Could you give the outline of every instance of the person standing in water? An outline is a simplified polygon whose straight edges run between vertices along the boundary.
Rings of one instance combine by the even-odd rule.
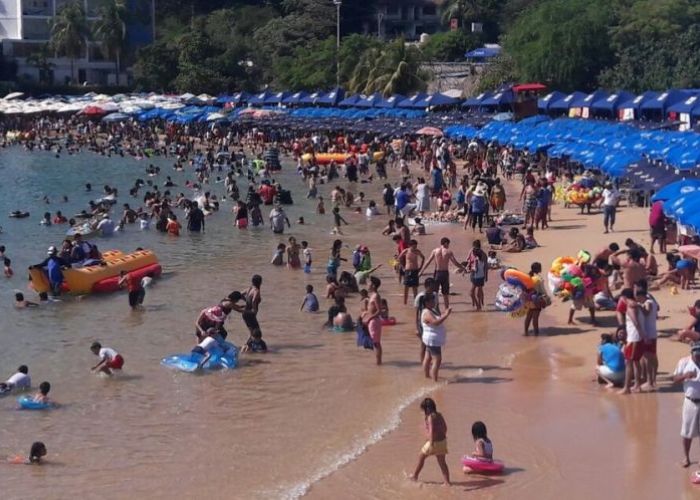
[[[416,482],[426,460],[430,456],[435,456],[437,460],[444,479],[445,485],[450,486],[449,468],[446,463],[445,457],[448,452],[446,435],[447,431],[447,426],[445,420],[441,414],[437,412],[435,402],[430,398],[425,398],[421,403],[420,408],[424,413],[426,434],[428,439],[422,448],[419,457],[417,465],[414,472],[409,478]]]
[[[380,315],[381,309],[381,298],[378,292],[381,282],[379,278],[372,276],[370,278],[369,293],[369,297],[367,309],[363,315],[362,319],[373,342],[377,365],[381,365],[383,352],[381,343],[382,325]]]

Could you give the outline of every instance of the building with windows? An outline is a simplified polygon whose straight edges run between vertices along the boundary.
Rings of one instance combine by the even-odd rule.
[[[377,28],[381,37],[390,39],[402,36],[409,41],[417,40],[422,33],[432,34],[441,30],[441,22],[440,7],[443,0],[380,0],[377,4]]]
[[[40,80],[40,69],[31,64],[31,55],[45,49],[50,40],[51,24],[54,17],[70,0],[0,0],[0,38],[4,59],[17,61],[17,78],[35,81]],[[114,61],[108,60],[97,42],[87,39],[82,56],[74,61],[75,69],[74,73],[79,83],[85,83],[101,85],[111,85],[117,82]],[[51,69],[41,79],[56,84],[65,84],[71,80],[71,61],[64,57],[50,57]],[[127,26],[126,45],[139,46],[152,42],[152,34],[148,24],[133,24]],[[107,0],[77,0],[82,1],[89,27],[99,19],[99,11]],[[128,7],[131,12],[135,12],[137,8],[145,8],[144,16],[134,16],[142,19],[150,15],[149,1],[129,0]],[[122,66],[119,80],[122,84],[127,82],[127,73]]]

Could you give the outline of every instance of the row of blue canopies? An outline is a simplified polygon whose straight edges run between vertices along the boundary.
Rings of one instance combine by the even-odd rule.
[[[632,165],[657,163],[670,167],[671,171],[693,171],[700,162],[700,134],[692,132],[676,132],[661,130],[643,130],[627,124],[593,120],[582,120],[563,118],[553,120],[543,116],[534,116],[518,122],[502,121],[491,121],[479,130],[470,125],[453,125],[444,129],[445,136],[458,139],[476,139],[533,151],[545,151],[550,158],[567,158],[588,167],[599,168],[611,176],[618,177],[624,176]]]
[[[424,109],[441,106],[450,106],[459,104],[462,99],[439,93],[431,94],[419,93],[409,97],[399,94],[386,97],[381,93],[377,92],[369,95],[359,94],[346,95],[344,89],[337,88],[327,92],[276,92],[266,91],[256,94],[249,94],[245,92],[221,96],[216,99],[216,104],[234,106],[244,105],[257,106],[320,106],[366,108],[381,108]]]

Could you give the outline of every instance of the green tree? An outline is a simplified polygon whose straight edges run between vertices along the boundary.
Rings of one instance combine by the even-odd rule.
[[[100,8],[99,13],[100,17],[94,26],[93,33],[95,39],[101,43],[102,49],[107,57],[113,59],[115,63],[115,67],[116,85],[119,86],[119,77],[121,66],[121,57],[125,46],[127,9],[124,3],[120,0],[110,0]]]
[[[599,74],[613,62],[613,52],[610,46],[609,31],[616,21],[615,12],[609,0],[543,0],[523,14],[506,34],[503,41],[505,51],[513,58],[519,79],[544,81],[561,90],[587,90],[596,86]]]
[[[86,45],[86,41],[89,31],[85,13],[82,4],[76,1],[73,1],[64,5],[64,6],[53,19],[51,27],[51,44],[53,49],[60,54],[69,58],[71,66],[71,80],[75,81],[74,67],[76,59],[80,57]]]
[[[38,69],[39,73],[39,83],[49,84],[53,83],[50,77],[54,65],[50,60],[52,56],[49,45],[45,44],[30,54],[27,58],[27,64],[28,64]]]
[[[507,82],[513,82],[518,79],[515,65],[513,59],[506,54],[503,54],[487,66],[479,77],[477,87],[478,93],[492,91]]]
[[[663,90],[672,87],[693,87],[698,85],[698,52],[700,48],[700,6],[695,1],[685,0],[639,0],[628,8],[620,10],[620,21],[612,30],[612,46],[615,51],[616,59],[615,64],[604,72],[600,78],[601,84],[612,87],[620,87],[639,92],[651,89]]]
[[[398,39],[382,48],[371,48],[364,53],[358,63],[348,84],[349,91],[367,94],[380,92],[386,96],[396,93],[405,94],[426,89],[428,80],[430,75],[421,69],[422,56],[419,50],[414,46],[407,46],[402,39]]]
[[[443,22],[447,24],[453,19],[457,19],[462,29],[466,31],[470,29],[471,23],[476,22],[483,23],[485,33],[487,40],[495,40],[498,34],[498,27],[497,22],[502,4],[502,0],[448,0],[443,4],[441,13]]]
[[[336,37],[330,37],[324,40],[310,42],[307,46],[298,47],[291,57],[279,57],[274,67],[275,83],[276,88],[296,90],[310,90],[327,89],[336,85],[336,69],[335,65],[336,51]],[[340,80],[341,86],[345,86],[352,77],[354,70],[364,53],[371,48],[378,48],[382,46],[381,42],[375,38],[356,34],[343,39],[339,53],[340,67]]]
[[[145,47],[138,49],[136,53],[136,60],[133,67],[133,72],[135,81],[138,87],[144,90],[151,91],[159,91],[163,92],[172,89],[172,82],[177,76],[177,70],[178,58],[176,49],[171,47],[164,41],[158,41]]]
[[[464,61],[464,56],[466,52],[475,48],[479,45],[479,38],[475,35],[460,30],[454,31],[438,33],[431,35],[430,39],[421,47],[425,60],[430,61],[450,62],[457,61]]]

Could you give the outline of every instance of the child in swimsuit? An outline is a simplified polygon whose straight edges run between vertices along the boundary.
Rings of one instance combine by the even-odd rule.
[[[470,455],[474,458],[482,461],[491,462],[493,461],[493,445],[487,434],[487,429],[484,423],[479,420],[472,425],[472,434],[475,444],[475,451]],[[466,466],[463,467],[464,472],[470,472],[472,469]]]
[[[284,255],[286,248],[286,244],[280,243],[277,247],[272,259],[271,264],[278,266],[284,265]]]

